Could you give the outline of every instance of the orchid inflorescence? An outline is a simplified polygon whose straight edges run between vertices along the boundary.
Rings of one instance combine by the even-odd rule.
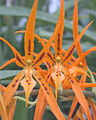
[[[24,39],[24,44],[25,56],[21,56],[21,55],[8,41],[1,37],[0,36],[0,40],[4,42],[10,47],[13,52],[15,57],[8,61],[2,66],[1,65],[0,70],[2,69],[9,64],[13,62],[15,62],[19,67],[23,68],[13,79],[11,83],[6,87],[2,85],[0,85],[0,91],[1,89],[0,98],[0,113],[2,120],[12,120],[13,118],[14,113],[16,104],[16,100],[14,96],[20,82],[23,87],[25,91],[26,101],[26,108],[27,106],[29,97],[32,90],[35,86],[37,82],[40,84],[40,88],[38,94],[37,102],[34,116],[34,120],[42,120],[43,115],[46,107],[48,103],[51,110],[55,116],[58,120],[65,120],[65,118],[59,107],[57,103],[57,95],[59,87],[63,88],[62,89],[62,90],[67,89],[71,89],[73,90],[75,94],[69,114],[67,120],[70,120],[78,102],[80,103],[80,106],[73,119],[84,119],[83,116],[84,111],[86,115],[88,120],[92,120],[92,117],[90,113],[89,106],[89,105],[92,107],[94,119],[95,120],[96,116],[96,107],[94,103],[91,98],[86,99],[86,98],[83,93],[84,88],[87,87],[96,87],[96,83],[87,83],[86,81],[87,75],[90,79],[90,75],[87,72],[88,69],[87,64],[85,57],[90,53],[94,51],[96,51],[96,46],[90,49],[83,53],[80,43],[80,40],[88,28],[93,22],[92,20],[81,32],[80,34],[78,31],[78,9],[77,0],[75,0],[74,10],[73,17],[73,38],[74,40],[72,44],[68,49],[67,51],[63,49],[62,48],[62,41],[64,26],[65,11],[64,10],[64,0],[61,0],[61,5],[60,14],[54,31],[52,35],[49,40],[42,38],[40,38],[37,34],[33,33],[35,32],[35,23],[37,6],[38,0],[35,0],[33,6],[32,10],[27,23],[25,31],[16,31],[16,33],[23,33],[25,34]],[[41,44],[42,44],[43,48],[38,54],[34,52],[34,40],[35,36]],[[76,49],[79,57],[77,58],[74,57],[73,54],[75,47]],[[43,70],[40,66],[43,62],[46,66],[48,70]],[[55,51],[55,56],[50,49],[51,46]],[[53,91],[53,90],[55,89],[55,95]],[[80,78],[77,77],[80,76]]]

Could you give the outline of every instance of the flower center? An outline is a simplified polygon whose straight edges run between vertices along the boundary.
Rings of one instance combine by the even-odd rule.
[[[32,63],[31,59],[27,59],[29,60],[26,60],[26,62],[28,66],[32,64]]]
[[[61,61],[61,59],[58,55],[58,57],[56,57],[56,61],[59,62]]]

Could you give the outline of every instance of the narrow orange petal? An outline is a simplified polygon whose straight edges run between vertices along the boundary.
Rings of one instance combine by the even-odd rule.
[[[67,76],[68,80],[70,80],[72,87],[73,91],[74,91],[77,98],[79,102],[82,106],[88,119],[88,120],[92,120],[92,119],[89,108],[88,103],[84,95],[80,86],[76,81],[72,75],[71,75],[67,69],[65,69],[65,73]]]
[[[22,78],[23,78],[25,73],[23,69],[22,71],[17,74],[12,81],[6,88],[4,91],[3,95],[5,106],[7,106],[10,102],[10,101],[14,95]]]
[[[69,81],[68,80],[68,79],[64,79],[64,80],[63,82],[62,80],[62,85],[63,89],[68,89],[72,88],[72,87]],[[96,84],[94,83],[79,83],[79,85],[82,89],[86,87],[86,88],[91,87],[96,87]],[[65,81],[66,80],[66,83]],[[69,82],[69,83],[68,84],[68,82]]]
[[[6,108],[4,102],[3,97],[0,91],[0,115],[2,119],[3,120],[9,120],[7,114]]]
[[[41,38],[36,34],[34,32],[34,37],[36,37],[42,45],[44,48],[45,44],[45,42],[41,39],[43,38]],[[17,31],[14,33],[25,33],[25,31]]]
[[[76,84],[75,82],[72,83],[71,81],[72,88],[75,93],[76,96],[79,102],[83,107],[86,115],[88,119],[88,120],[92,120],[92,119],[89,108],[87,101],[84,95],[83,94],[82,90],[79,85],[80,84]]]
[[[81,105],[80,105],[79,109],[78,109],[73,118],[73,120],[77,119],[77,120],[81,119],[79,120],[84,120],[83,113],[84,115],[84,111]]]
[[[84,95],[83,94],[82,90],[81,89],[79,85],[78,87],[78,85],[73,83],[72,85],[72,89],[73,89],[77,98],[79,102],[83,107],[86,115],[88,119],[88,120],[92,120],[92,119],[88,105],[88,104]]]
[[[35,70],[33,70],[33,75],[39,83],[42,88],[43,91],[47,101],[49,105],[52,112],[53,112],[57,119],[61,120],[65,120],[65,119],[62,113],[59,108],[56,100],[51,89],[50,88],[41,75]]]
[[[78,65],[82,59],[92,52],[96,51],[96,46],[94,47],[93,47],[88,50],[82,54],[83,55],[79,57],[70,67],[71,68],[74,66]]]
[[[49,69],[51,69],[53,64],[50,62],[49,61],[45,55],[46,59],[44,63],[46,66],[49,72]]]
[[[59,22],[58,25],[57,24],[54,32],[48,42],[39,54],[38,54],[33,62],[33,64],[32,64],[34,67],[38,65],[38,66],[42,64],[43,60],[43,59],[45,55],[49,50],[50,46],[52,43],[52,42],[54,39],[57,33],[60,26]]]
[[[35,120],[42,120],[43,115],[46,107],[47,105],[46,97],[45,96],[41,87],[38,94],[38,99],[35,110],[34,119]]]
[[[85,32],[88,28],[93,22],[92,20],[83,30],[80,34],[80,36],[79,34],[77,38],[76,39],[76,43],[75,40],[71,46],[70,46],[65,55],[61,63],[64,64],[68,63],[68,62],[72,57],[72,55],[76,45],[77,45],[80,40]]]
[[[9,60],[8,60],[5,64],[0,67],[0,70],[7,66],[8,65],[16,61],[16,60],[17,59],[13,58]]]
[[[39,94],[38,95],[38,99],[35,110],[34,120],[42,120],[43,115],[46,107],[48,103],[47,104],[46,98],[42,89],[42,87],[40,87]],[[51,70],[50,68],[45,78],[47,84],[48,82],[49,84],[50,76],[51,71],[52,73],[52,68]]]
[[[25,66],[25,63],[22,57],[18,51],[7,41],[3,38],[1,36],[0,39],[1,40],[7,44],[12,50],[15,56],[16,60],[17,61],[15,61],[18,66],[23,67]]]
[[[77,0],[75,0],[74,10],[73,15],[73,35],[75,41],[76,39],[76,38],[78,35],[78,4]]]
[[[92,108],[93,120],[96,120],[96,106],[92,99],[90,97],[87,99],[89,106],[90,104],[91,110]]]
[[[62,49],[62,40],[64,27],[64,19],[65,15],[64,6],[64,0],[61,0],[61,5],[60,14],[57,24],[60,23],[60,29],[58,29],[57,36],[56,34],[54,42],[55,52],[55,57],[59,56],[62,57],[62,51],[61,53]]]
[[[76,36],[77,38],[79,34],[78,31],[78,5],[77,0],[75,0],[74,10],[73,17],[73,33],[74,41],[76,41]],[[79,56],[81,56],[83,52],[79,41],[77,45],[76,44],[76,49]],[[87,64],[85,58],[81,61],[83,65],[87,70]]]
[[[96,83],[79,83],[80,87],[96,87]]]
[[[9,120],[13,120],[13,116],[15,111],[16,103],[16,101],[13,97],[10,102],[7,106],[6,109],[7,109],[7,113],[9,118]]]
[[[25,37],[25,44],[24,42],[25,46],[25,58],[26,60],[29,59],[33,60],[33,56],[34,46],[34,37],[35,25],[36,13],[38,0],[35,0],[33,6],[32,10],[30,15],[26,26]]]
[[[45,57],[45,61],[47,59],[49,63],[50,64],[54,64],[56,61],[54,57],[54,56],[50,50],[49,50],[46,55]]]
[[[12,107],[9,114],[9,120],[13,120],[13,118],[16,106],[16,102],[15,102]]]
[[[79,75],[78,74],[78,73],[84,75],[84,74],[90,78],[90,77],[86,71],[78,67],[73,66],[72,69],[68,70],[71,72],[69,73],[72,73],[74,77]]]
[[[72,103],[69,114],[67,120],[70,120],[73,114],[73,112],[74,112],[77,105],[78,101],[76,97],[77,96],[75,96]]]

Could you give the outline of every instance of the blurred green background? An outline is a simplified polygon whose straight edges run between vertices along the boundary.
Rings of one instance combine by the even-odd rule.
[[[31,10],[33,4],[33,0],[0,0],[0,36],[4,37],[7,40],[23,55],[24,55],[24,33],[18,34],[13,33],[18,30],[25,30],[27,20]],[[39,0],[37,12],[35,29],[35,33],[37,33],[41,38],[45,38],[49,39],[53,32],[57,21],[59,16],[60,4],[60,0]],[[81,32],[86,25],[92,20],[94,20],[94,22],[91,26],[86,32],[82,39],[81,38],[81,43],[83,51],[85,51],[92,47],[96,45],[96,0],[91,0],[93,1],[87,0],[78,0],[78,2],[79,8],[78,6],[79,14],[79,32]],[[65,23],[63,39],[63,48],[67,50],[72,43],[73,41],[73,32],[72,34],[73,25],[72,20],[74,4],[75,0],[65,0]],[[25,107],[25,103],[19,101],[18,103],[17,101],[16,111],[14,116],[14,120],[33,120],[33,116],[35,108],[31,108],[27,109]],[[4,64],[7,60],[11,59],[14,56],[10,48],[4,43],[0,41],[0,66]],[[16,63],[13,63],[4,68],[6,70],[10,70],[11,73],[8,74],[5,70],[2,74],[0,71],[0,81],[3,85],[7,85],[12,80],[12,76],[14,76],[14,74],[11,70],[21,69],[14,64]],[[91,70],[96,72],[96,52],[94,52],[86,57],[88,65]],[[59,101],[60,107],[64,113],[64,114],[68,115],[68,113],[70,106],[69,102],[60,102],[60,99]],[[49,107],[45,112],[43,120],[55,120],[55,118],[50,111]],[[42,47],[35,38],[35,52],[39,52],[42,48]],[[76,50],[74,54],[75,55],[77,56],[76,52]],[[31,101],[34,98],[30,98]],[[6,77],[4,78],[5,75]]]

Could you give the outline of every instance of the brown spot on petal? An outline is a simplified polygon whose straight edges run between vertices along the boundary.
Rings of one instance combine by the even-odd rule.
[[[25,65],[21,60],[17,54],[16,53],[16,58],[19,62],[25,66]]]
[[[28,83],[29,86],[31,83]]]
[[[73,47],[70,52],[65,58],[62,62],[62,63],[68,59],[72,53],[75,48],[75,45],[73,45]]]
[[[42,54],[32,66],[33,66],[37,63],[44,57],[45,53],[42,53]]]
[[[58,52],[60,51],[60,34],[58,34],[58,38],[57,43],[58,41],[58,48],[57,46]],[[57,53],[59,54],[61,53],[59,53]]]
[[[46,93],[49,95],[49,92]]]
[[[15,87],[15,84],[13,84],[12,87]]]
[[[47,88],[45,87],[44,88],[47,92]]]
[[[51,68],[50,64],[47,62],[46,62],[49,68]]]
[[[55,63],[55,62],[51,55],[47,52],[48,57]]]
[[[71,83],[73,83],[73,80],[71,80]]]
[[[29,41],[28,48],[29,53],[31,50],[30,51],[31,45],[31,41],[29,39],[28,43]]]
[[[41,78],[38,78],[38,80],[41,80]]]
[[[14,82],[18,82],[18,78],[17,80]]]
[[[28,80],[25,81],[28,82]]]

